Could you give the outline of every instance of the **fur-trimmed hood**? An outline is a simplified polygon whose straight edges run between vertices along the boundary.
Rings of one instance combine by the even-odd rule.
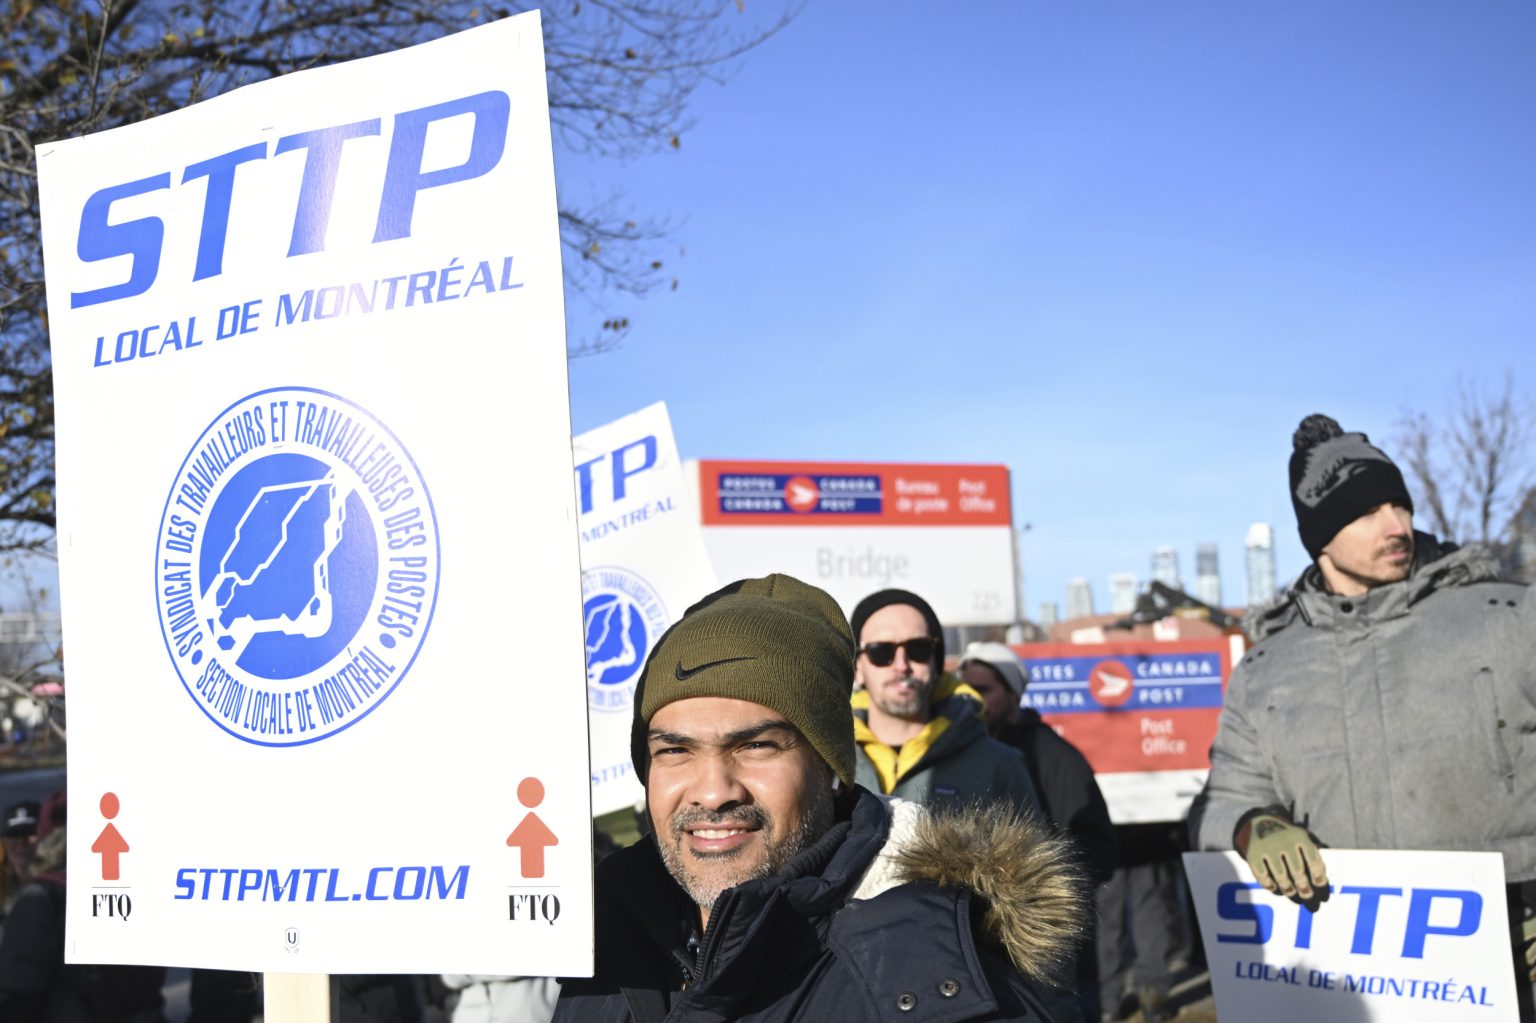
[[[865,1023],[899,1017],[917,1023],[962,1023],[969,1020],[1020,1021],[1050,1018],[1044,981],[1061,974],[1091,916],[1087,892],[1065,842],[1010,809],[949,808],[935,812],[855,786],[842,795],[831,829],[770,876],[754,878],[721,892],[701,933],[697,907],[670,875],[653,836],[608,857],[596,870],[596,974],[590,979],[566,978],[555,1021],[615,1020],[708,1023],[743,1017],[770,1023],[834,1020]]]
[[[982,934],[996,943],[1024,976],[1047,983],[1060,983],[1078,945],[1087,937],[1092,911],[1088,896],[1090,886],[1066,839],[1055,834],[1037,817],[1003,803],[929,809],[901,799],[888,799],[892,822],[886,843],[860,879],[852,898],[868,899],[903,884],[915,882],[968,890],[981,908]]]

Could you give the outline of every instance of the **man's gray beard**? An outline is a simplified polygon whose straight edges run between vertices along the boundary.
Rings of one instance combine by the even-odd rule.
[[[833,821],[833,795],[829,788],[817,788],[813,795],[815,803],[804,816],[796,830],[780,840],[773,837],[772,819],[759,806],[751,805],[720,813],[698,810],[681,812],[673,818],[666,839],[658,832],[658,844],[665,867],[674,879],[700,908],[711,909],[723,891],[753,880],[774,875],[799,853],[813,844],[829,830]],[[762,863],[733,880],[707,880],[691,875],[686,862],[682,844],[685,827],[701,822],[718,825],[742,824],[759,829],[765,837],[767,855]],[[739,850],[709,858],[711,862],[729,861],[739,855]]]

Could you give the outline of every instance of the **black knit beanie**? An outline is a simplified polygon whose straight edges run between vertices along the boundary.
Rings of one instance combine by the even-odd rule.
[[[1289,472],[1292,499],[1302,542],[1314,562],[1340,529],[1373,508],[1386,503],[1400,504],[1412,512],[1412,501],[1400,470],[1385,453],[1370,444],[1364,432],[1345,433],[1334,419],[1316,413],[1304,419],[1294,433]]]
[[[632,761],[643,784],[648,783],[648,727],[655,713],[672,702],[695,697],[723,697],[748,701],[771,708],[795,726],[846,786],[854,783],[855,759],[852,716],[849,707],[853,678],[854,642],[841,609],[829,594],[785,574],[733,582],[694,604],[659,640],[646,663],[634,699],[635,712],[632,724]]]
[[[898,589],[885,589],[865,597],[854,609],[850,622],[856,647],[859,643],[864,625],[875,612],[892,605],[908,605],[919,611],[926,621],[930,636],[936,643],[936,663],[942,671],[945,659],[945,650],[942,627],[934,611],[924,599],[909,591]]]

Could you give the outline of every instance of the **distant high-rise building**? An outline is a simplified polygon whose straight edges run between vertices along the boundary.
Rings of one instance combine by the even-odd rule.
[[[1505,542],[1494,546],[1506,579],[1530,584],[1536,581],[1536,486],[1526,492],[1524,499],[1511,520]]]
[[[1048,631],[1060,620],[1059,607],[1057,603],[1053,601],[1041,602],[1039,610],[1039,624],[1041,628]]]
[[[1152,579],[1174,589],[1183,589],[1178,566],[1178,556],[1176,550],[1171,546],[1164,545],[1157,547],[1152,556]]]
[[[1197,572],[1194,595],[1204,603],[1213,607],[1221,607],[1221,585],[1218,546],[1214,543],[1202,543],[1197,546],[1196,559]]]
[[[1092,616],[1094,612],[1093,598],[1090,584],[1086,578],[1079,577],[1069,580],[1067,585],[1066,602],[1066,616],[1068,620]]]
[[[1275,595],[1277,586],[1277,574],[1272,529],[1269,524],[1260,522],[1251,525],[1246,536],[1247,600],[1248,607],[1255,607],[1268,601]]]
[[[1123,572],[1111,574],[1109,580],[1111,612],[1117,614],[1128,614],[1135,610],[1137,591],[1137,578],[1134,573]]]

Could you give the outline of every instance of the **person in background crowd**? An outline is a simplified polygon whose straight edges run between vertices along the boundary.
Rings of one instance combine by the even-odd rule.
[[[1347,433],[1327,415],[1305,418],[1293,436],[1289,481],[1301,539],[1313,563],[1284,595],[1252,615],[1255,645],[1234,670],[1224,699],[1208,782],[1190,810],[1190,838],[1200,849],[1236,849],[1268,890],[1316,905],[1329,884],[1324,845],[1365,849],[1490,850],[1503,854],[1511,921],[1525,921],[1536,900],[1536,603],[1523,585],[1498,581],[1496,563],[1479,547],[1459,548],[1413,528],[1413,503],[1398,467],[1362,433]],[[1531,981],[1533,928],[1525,922],[1514,937],[1521,1020],[1536,1020]]]
[[[847,703],[855,650],[848,624],[832,597],[791,577],[778,575],[730,584],[691,607],[661,638],[646,663],[635,698],[632,754],[653,827],[642,841],[609,857],[596,870],[596,976],[564,980],[555,1021],[649,1021],[942,1019],[948,1021],[1049,1019],[1023,977],[1047,977],[1069,957],[1086,909],[1067,845],[1006,804],[934,812],[904,801],[885,801],[854,782],[856,751]]]
[[[862,599],[850,619],[857,646],[853,703],[858,782],[873,791],[925,803],[970,800],[986,796],[1006,798],[1025,809],[1039,809],[1039,800],[1022,755],[988,737],[980,695],[943,670],[945,652],[942,629],[934,611],[920,596],[904,590],[886,589]]]
[[[967,645],[958,668],[960,678],[983,698],[988,729],[995,739],[1021,752],[1029,771],[1044,815],[1053,825],[1069,834],[1092,883],[1096,886],[1109,880],[1117,865],[1117,843],[1107,807],[1088,761],[1076,747],[1043,722],[1038,712],[1020,705],[1028,683],[1023,664],[1010,648],[998,642],[977,642]],[[1078,1001],[1085,1021],[1100,1018],[1099,980],[1094,938],[1091,934],[1076,959]]]
[[[340,1023],[422,1023],[425,1017],[425,976],[398,974],[349,974],[332,976],[332,994],[339,1009]]]
[[[20,891],[30,878],[35,848],[41,803],[27,799],[8,807],[0,824],[0,924],[4,920]]]
[[[205,969],[193,969],[190,974],[189,989],[189,1013],[186,1023],[249,1023],[257,1014],[261,975],[246,972]]]
[[[533,977],[445,974],[442,979],[449,990],[457,993],[457,1000],[451,1016],[452,1023],[546,1023],[552,1018],[559,991],[559,981],[549,977]]]
[[[869,789],[927,805],[972,802],[983,798],[1006,799],[1025,812],[1040,810],[1035,787],[1021,754],[988,737],[980,695],[944,670],[945,654],[942,626],[928,602],[907,590],[886,589],[867,596],[855,608],[850,622],[857,644],[853,706],[858,782]],[[1080,1018],[1075,992],[1060,987],[1037,990],[1057,1023],[1076,1023]]]
[[[1118,863],[1109,880],[1100,888],[1097,898],[1099,927],[1098,958],[1101,1021],[1129,1020],[1139,1010],[1145,1023],[1158,1023],[1176,1018],[1177,1010],[1170,998],[1172,963],[1180,943],[1181,919],[1178,878],[1181,868],[1175,835],[1178,825],[1165,822],[1117,825]]]

